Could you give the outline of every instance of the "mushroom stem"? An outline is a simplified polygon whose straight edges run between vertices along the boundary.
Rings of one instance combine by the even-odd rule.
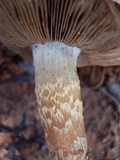
[[[77,57],[80,53],[80,49],[73,47],[66,46],[65,44],[57,42],[47,43],[45,45],[37,44],[32,46],[34,62],[35,67],[36,93],[41,118],[45,132],[46,137],[48,145],[50,158],[52,160],[85,160],[87,152],[87,142],[84,128],[83,115],[83,111],[81,98],[80,91],[80,83],[77,74],[76,69],[76,65]]]

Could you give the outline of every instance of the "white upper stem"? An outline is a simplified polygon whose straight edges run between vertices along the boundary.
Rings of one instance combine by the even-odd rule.
[[[59,78],[55,76],[64,77],[62,78],[66,77],[66,75],[66,73],[68,78],[75,77],[73,72],[73,68],[76,69],[76,64],[77,58],[80,53],[80,49],[79,49],[75,47],[70,47],[65,45],[65,44],[57,42],[50,42],[43,45],[39,44],[36,44],[32,46],[33,53],[33,57],[35,65],[36,77],[37,77],[36,81],[38,81],[42,83],[42,84],[46,82],[53,81],[54,83],[55,78]],[[66,78],[64,79],[68,80]],[[45,78],[44,76],[45,74]],[[37,66],[39,67],[36,67]],[[40,69],[37,69],[38,68]]]

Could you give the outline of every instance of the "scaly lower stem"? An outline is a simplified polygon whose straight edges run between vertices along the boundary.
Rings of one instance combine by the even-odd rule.
[[[85,134],[83,118],[83,111],[81,98],[80,93],[80,86],[78,77],[76,71],[76,65],[77,55],[79,54],[80,50],[76,48],[69,47],[61,43],[56,42],[52,43],[47,43],[44,45],[37,44],[32,46],[33,52],[34,62],[35,68],[36,90],[37,99],[39,106],[40,114],[43,125],[45,132],[49,150],[50,160],[85,160],[87,152],[87,142]]]

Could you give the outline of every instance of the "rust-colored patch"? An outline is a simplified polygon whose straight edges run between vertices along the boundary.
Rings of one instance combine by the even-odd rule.
[[[82,151],[85,146],[85,148],[87,147],[87,143],[85,140],[85,143],[81,140],[86,139],[85,135],[83,117],[82,115],[83,111],[82,107],[82,103],[79,98],[80,96],[80,91],[79,82],[70,80],[69,84],[64,85],[66,84],[61,85],[61,83],[59,79],[57,80],[55,84],[53,83],[49,83],[42,85],[44,86],[37,85],[36,91],[38,96],[37,98],[38,100],[39,105],[40,103],[41,116],[46,134],[47,135],[47,139],[50,150],[51,157],[55,157],[58,153],[57,158],[60,157],[68,157],[68,159],[70,155],[74,155],[75,156],[80,155],[77,157],[81,157],[87,153],[83,153]]]

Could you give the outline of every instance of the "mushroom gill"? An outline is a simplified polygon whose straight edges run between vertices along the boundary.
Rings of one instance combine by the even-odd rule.
[[[47,42],[55,41],[59,41],[69,46],[72,46],[80,48],[85,52],[90,53],[100,53],[108,51],[115,48],[120,47],[120,13],[116,9],[112,1],[110,0],[65,0],[67,1],[61,0],[23,0],[19,1],[11,0],[4,0],[0,2],[0,36],[1,34],[0,40],[5,44],[13,48],[21,47],[22,48],[27,47],[33,44],[37,43],[44,44]]]

